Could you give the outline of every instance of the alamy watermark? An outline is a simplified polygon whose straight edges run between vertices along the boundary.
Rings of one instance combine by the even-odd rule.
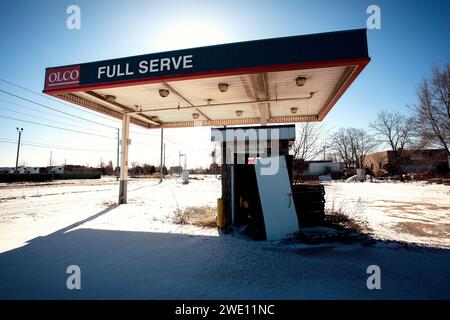
[[[377,30],[381,29],[381,10],[379,6],[377,5],[370,5],[369,7],[368,5],[366,12],[371,15],[367,18],[366,23],[367,28],[372,30],[373,29],[377,29]]]
[[[366,285],[369,290],[373,290],[375,289],[380,290],[381,288],[381,270],[379,266],[377,265],[371,265],[367,267],[366,273],[371,275],[367,278]]]
[[[69,15],[66,20],[66,25],[67,29],[72,30],[77,29],[77,30],[81,29],[81,10],[79,6],[77,5],[69,5],[66,10],[66,13]]]
[[[75,289],[80,290],[81,288],[81,270],[79,266],[77,265],[69,265],[66,270],[66,273],[71,275],[67,278],[66,283],[66,285],[69,290],[71,290]]]
[[[218,164],[246,164],[246,160],[251,159],[254,163],[258,163],[261,175],[274,175],[278,173],[279,169],[279,161],[280,149],[279,145],[280,135],[280,130],[277,128],[245,128],[231,129],[224,130],[214,129],[211,131],[212,141],[225,145],[225,150],[222,150],[222,154],[219,154],[217,158]]]

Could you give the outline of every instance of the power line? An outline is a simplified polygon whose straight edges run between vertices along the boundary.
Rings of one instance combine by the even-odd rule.
[[[96,130],[97,133],[98,131],[99,130],[90,128],[82,127],[78,126],[59,121],[53,120],[47,119],[49,118],[40,117],[35,115],[31,115],[25,114],[22,112],[12,109],[8,108],[3,106],[3,107],[0,108],[1,109],[23,115],[30,117],[39,119],[54,123],[58,124],[67,125],[77,128],[87,130]],[[105,131],[101,131],[106,134],[108,133]]]
[[[62,101],[51,96],[40,93],[17,84],[4,79],[0,78],[0,82],[1,81],[10,85],[14,86],[23,90],[45,98],[73,108],[80,111],[106,119],[110,121],[113,121],[117,119],[112,119],[108,117],[95,112],[92,112],[88,110],[79,108],[75,105],[70,104],[64,101]]]
[[[165,139],[169,141],[171,143],[179,148],[182,148],[194,151],[201,152],[206,152],[210,153],[212,151],[207,149],[197,147],[183,143],[180,141],[166,135],[165,136],[164,140]],[[161,135],[157,134],[139,132],[134,130],[129,130],[133,133],[139,134],[141,135],[154,137],[158,137]]]
[[[96,136],[104,138],[116,140],[116,138],[111,136],[107,136],[93,133],[79,130],[75,130],[47,124],[40,123],[32,121],[25,120],[13,117],[2,115],[0,115],[0,118],[4,118],[17,121],[24,122],[41,126],[49,127],[52,128],[71,132],[76,133],[83,134],[91,136]],[[151,144],[150,144],[138,141],[134,141],[134,143],[149,146],[154,147],[157,145]]]
[[[111,139],[116,139],[114,137],[106,136],[84,131],[76,130],[65,128],[60,127],[31,121],[25,120],[7,116],[1,115],[0,116],[1,118],[5,118],[7,119],[19,121],[37,125],[53,128],[67,131],[77,133],[84,134],[92,136],[96,136]]]
[[[52,117],[56,117],[64,119],[69,119],[67,120],[73,121],[73,118],[61,115],[57,115],[51,112],[46,111],[31,106],[18,103],[5,99],[1,99],[0,97],[0,101],[5,103],[9,105],[10,104],[23,108],[29,109],[29,110],[52,116]]]
[[[108,127],[115,129],[117,129],[117,127],[108,125],[92,120],[87,119],[79,116],[74,115],[70,113],[56,109],[57,108],[50,107],[41,103],[28,99],[1,89],[0,92],[2,92],[9,95],[28,102],[35,104],[54,111],[76,118],[96,124]]]
[[[67,147],[60,146],[41,144],[37,143],[25,142],[21,142],[21,146],[22,145],[45,148],[50,149],[58,149],[71,151],[75,151],[96,152],[102,152],[102,153],[106,152],[110,153],[114,153],[116,151],[106,150],[90,149],[86,149]],[[0,143],[5,143],[16,144],[16,142],[12,141],[4,140],[0,140]]]
[[[27,140],[22,141],[30,144],[34,144],[42,146],[53,147],[61,148],[65,148],[77,150],[90,151],[108,151],[106,150],[100,150],[95,147],[95,145],[91,145],[89,146],[93,148],[83,148],[86,146],[67,146],[50,144],[39,142]],[[6,137],[0,137],[0,139],[6,141],[10,141],[15,142],[16,140],[17,139]]]
[[[0,90],[2,92],[9,95],[28,102],[35,104],[59,113],[63,114],[82,120],[107,127],[117,129],[117,127],[112,126],[88,119],[63,111],[54,108],[32,100],[23,97],[10,92],[4,90]],[[177,147],[199,152],[210,152],[210,150],[188,145],[169,137],[166,137],[166,139]],[[69,106],[75,107],[71,105],[58,100],[39,93],[21,86],[13,83],[4,79],[0,78],[0,81],[4,82],[19,88],[32,93]],[[155,137],[155,134],[138,132],[134,130],[129,130],[132,132],[138,134]],[[66,129],[48,125],[49,127],[53,127],[59,129],[75,132],[79,130],[74,130]],[[31,123],[33,122],[17,119],[12,119]],[[98,114],[89,112],[87,113],[99,116]],[[77,108],[77,110],[86,111],[86,110]],[[78,133],[89,134],[84,132],[80,132]],[[109,118],[102,116],[104,118],[110,120]],[[43,124],[33,123],[35,124],[41,125]],[[90,135],[96,135],[90,133]]]
[[[182,147],[186,149],[195,151],[196,150],[199,152],[210,152],[210,150],[205,149],[190,145],[183,143],[182,142],[173,138],[169,137],[166,136],[166,139],[170,142],[171,142],[177,146],[178,148]],[[178,141],[178,143],[176,142]],[[180,145],[181,143],[181,146]]]
[[[54,116],[54,115],[49,112],[44,112],[46,111],[36,109],[26,105],[20,104],[4,99],[0,99],[0,101],[13,104],[22,107],[27,108],[31,110]],[[90,130],[90,128],[83,127],[77,126],[63,122],[59,121],[52,120],[40,117],[33,115],[33,117],[34,117],[51,122],[57,123],[70,126],[88,130]],[[156,135],[143,133],[134,130],[130,130],[131,132],[143,135],[154,136]],[[23,114],[25,114],[19,111],[8,108],[3,106],[2,108],[16,113]],[[139,143],[142,144],[151,146],[155,146],[157,145],[151,144]],[[71,120],[71,118],[62,116],[64,117],[63,118],[70,120]],[[95,130],[98,132],[97,128]],[[57,111],[59,110],[55,110],[53,111]],[[119,128],[115,128],[116,130]]]

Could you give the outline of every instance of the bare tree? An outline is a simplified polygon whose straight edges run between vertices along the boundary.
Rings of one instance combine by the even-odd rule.
[[[319,123],[309,122],[305,122],[298,125],[297,138],[291,148],[294,159],[298,159],[293,163],[293,170],[294,174],[293,179],[296,183],[300,180],[302,176],[308,169],[308,165],[307,160],[311,160],[317,158],[321,154],[325,147],[325,137],[328,133],[324,125]]]
[[[450,65],[450,59],[446,65],[441,68],[434,66],[431,78],[423,80],[417,91],[419,102],[412,107],[414,114],[414,126],[420,138],[422,146],[439,146],[445,149],[450,156]]]
[[[351,128],[341,128],[331,136],[331,147],[337,157],[343,162],[346,169],[350,171],[354,168],[361,168],[363,165],[364,159],[369,152],[373,151],[376,145],[372,136],[368,134],[365,129]]]
[[[354,155],[357,168],[362,168],[365,158],[367,154],[373,151],[377,145],[372,136],[364,129],[357,129],[351,128],[351,133],[354,138],[355,150]]]
[[[293,145],[291,149],[293,153],[294,158],[298,159],[309,160],[316,158],[320,154],[322,153],[324,145],[324,138],[327,132],[324,125],[318,123],[310,122],[305,122],[300,124],[297,133],[297,139]]]
[[[397,112],[391,112],[383,110],[378,113],[376,119],[370,125],[370,127],[374,132],[378,142],[386,144],[392,149],[390,150],[396,151],[399,149],[404,149],[411,141],[413,137],[412,123],[412,119],[405,116]]]
[[[347,171],[354,165],[352,152],[347,131],[348,130],[344,128],[340,128],[339,130],[334,133],[331,137],[331,149],[335,154],[336,158],[343,162],[345,167]]]

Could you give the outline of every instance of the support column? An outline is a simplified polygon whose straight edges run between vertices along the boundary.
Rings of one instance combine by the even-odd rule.
[[[119,197],[118,204],[123,204],[127,203],[127,191],[128,169],[128,150],[129,132],[130,114],[124,114],[122,121],[122,147],[121,145],[122,151],[121,157],[120,174],[120,180]]]
[[[161,146],[160,163],[160,182],[164,181],[163,180],[163,150],[164,146],[163,133],[163,128],[161,128]]]

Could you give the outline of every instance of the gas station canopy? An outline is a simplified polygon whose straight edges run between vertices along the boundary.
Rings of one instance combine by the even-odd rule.
[[[43,92],[101,113],[120,119],[127,114],[131,123],[147,128],[159,128],[182,127],[289,123],[322,120],[345,91],[369,62],[366,33],[364,29],[243,42],[149,54],[59,67],[46,68],[45,87]]]

